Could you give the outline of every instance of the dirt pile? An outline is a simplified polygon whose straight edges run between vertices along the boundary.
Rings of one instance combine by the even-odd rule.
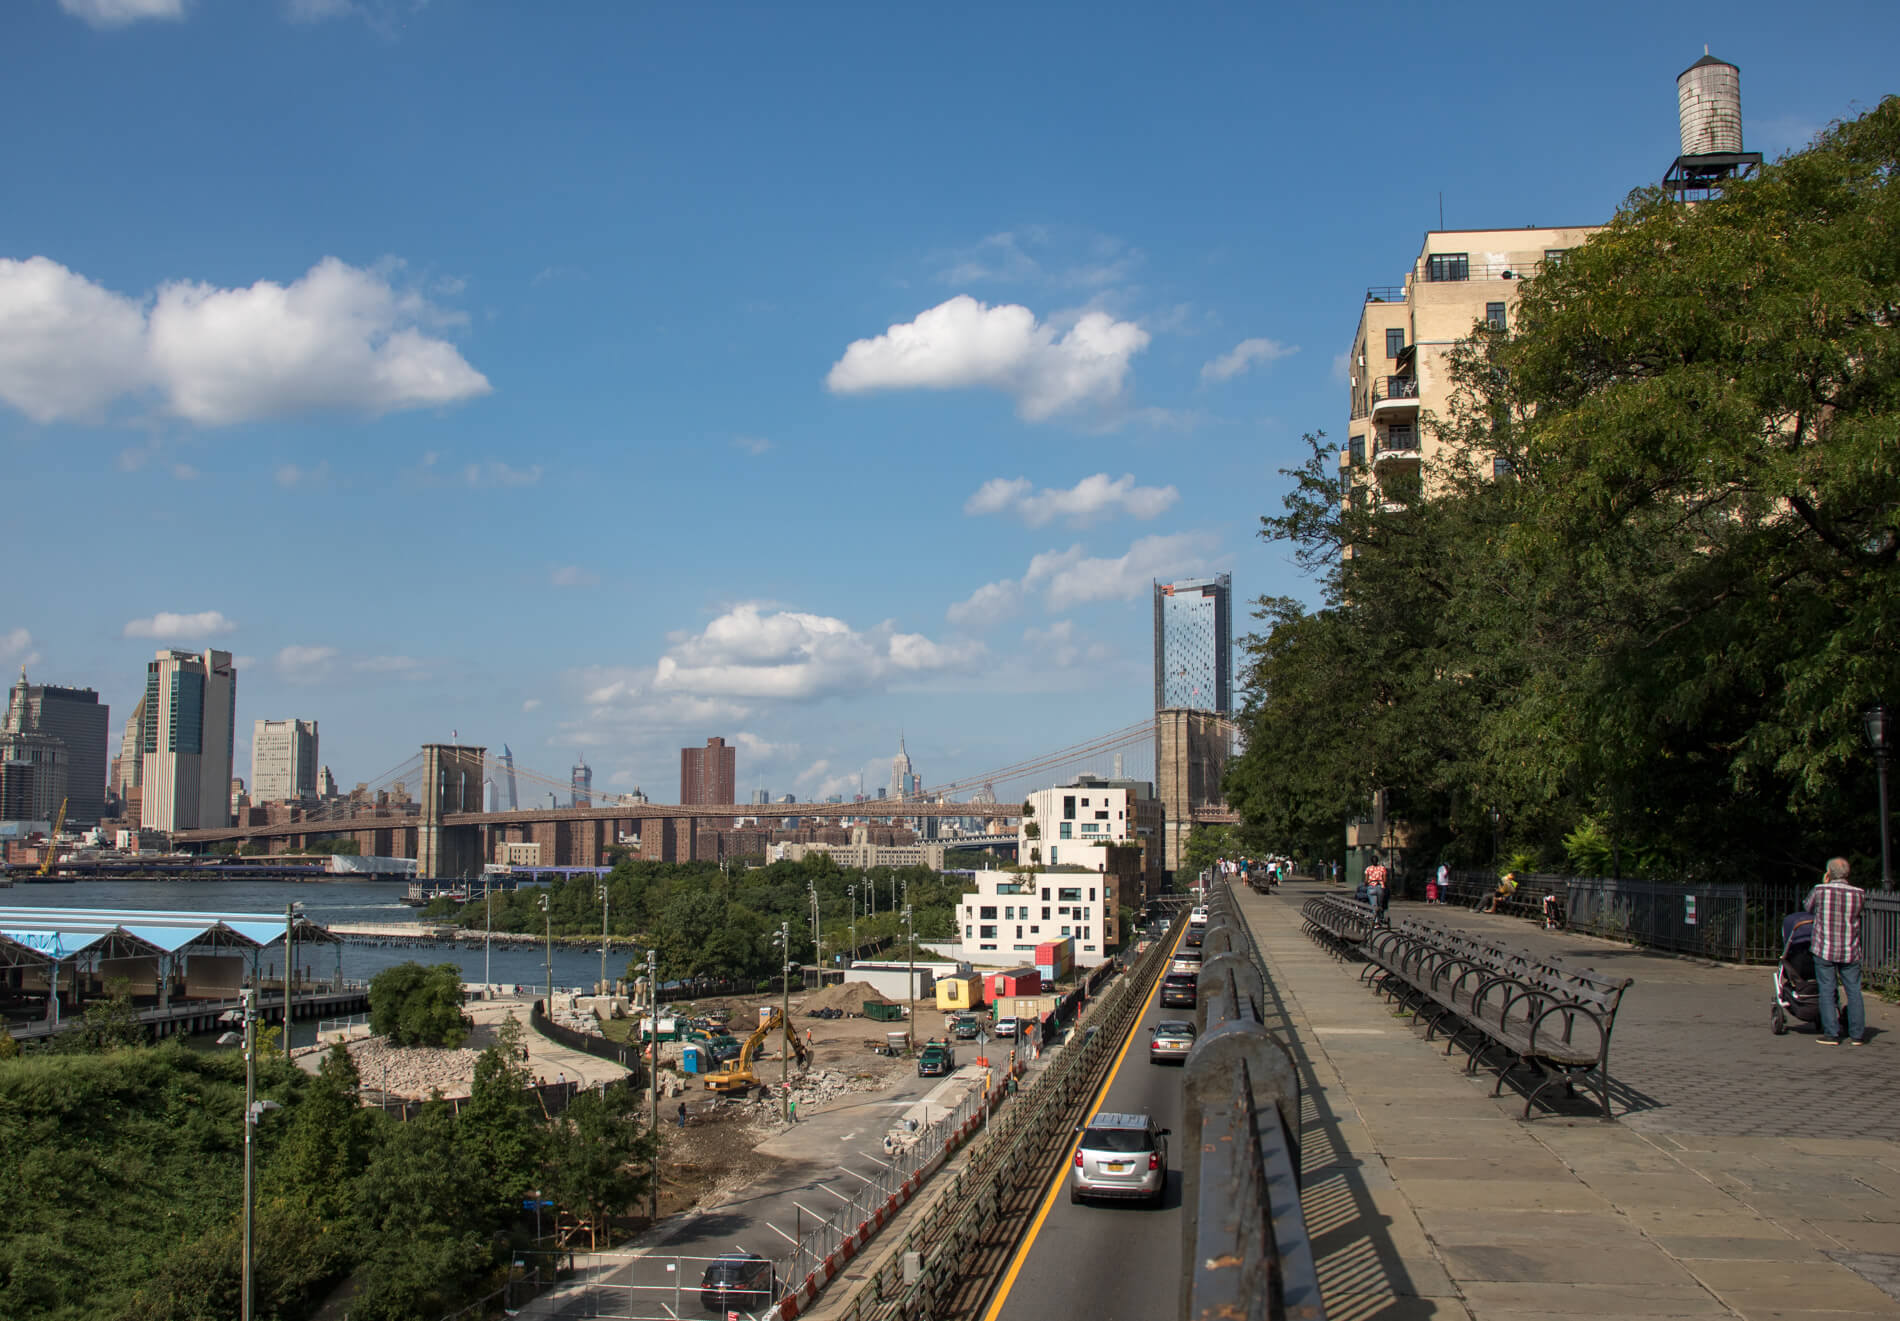
[[[392,1046],[381,1036],[349,1044],[348,1051],[365,1086],[399,1097],[425,1098],[438,1089],[446,1097],[465,1097],[471,1094],[474,1067],[482,1052],[475,1049],[444,1049]]]
[[[817,1008],[842,1010],[849,1014],[861,1014],[865,1002],[869,1001],[888,1005],[898,1003],[883,995],[868,983],[860,981],[829,986],[820,991],[808,993],[802,1000],[794,1001],[793,1014],[797,1017]]]

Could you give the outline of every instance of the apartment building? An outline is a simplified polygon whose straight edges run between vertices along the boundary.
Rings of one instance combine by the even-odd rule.
[[[209,649],[200,654],[162,649],[148,665],[141,738],[142,756],[140,823],[143,828],[171,832],[230,824],[229,790],[233,760],[236,673],[230,653]]]
[[[1116,942],[1117,882],[1115,877],[1079,872],[1016,872],[986,870],[974,873],[974,889],[964,892],[959,908],[962,958],[976,965],[1006,966],[1033,961],[1038,944],[1067,937],[1074,938],[1076,967],[1092,967],[1104,962],[1112,944]]]
[[[259,719],[254,722],[250,798],[255,804],[316,798],[319,794],[319,730],[317,720],[291,719]]]
[[[1483,322],[1508,329],[1515,313],[1520,284],[1601,229],[1601,225],[1542,228],[1429,231],[1416,261],[1400,285],[1368,287],[1349,353],[1350,405],[1346,441],[1339,458],[1342,500],[1363,502],[1374,498],[1381,482],[1427,469],[1443,449],[1432,423],[1449,419],[1453,389],[1449,361],[1454,346]],[[1487,458],[1495,470],[1504,460]]]
[[[1076,866],[1121,877],[1132,902],[1159,891],[1163,869],[1163,806],[1148,782],[1083,775],[1066,785],[1031,793],[1026,800],[1032,810],[1018,825],[1018,859],[1032,866]]]

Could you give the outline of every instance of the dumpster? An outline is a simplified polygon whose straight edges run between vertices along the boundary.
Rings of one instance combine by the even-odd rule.
[[[863,1015],[875,1021],[901,1021],[904,1016],[902,1005],[878,1000],[867,1000],[862,1003]]]

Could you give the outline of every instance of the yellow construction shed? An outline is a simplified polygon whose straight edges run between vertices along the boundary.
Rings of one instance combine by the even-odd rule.
[[[935,985],[937,1009],[946,1012],[968,1012],[980,1009],[984,1002],[982,990],[982,978],[973,974],[937,978]]]

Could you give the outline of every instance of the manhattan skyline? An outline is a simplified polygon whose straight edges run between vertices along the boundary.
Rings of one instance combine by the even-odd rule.
[[[1497,4],[1449,10],[1429,75],[1386,78],[1418,43],[1416,10],[1388,5],[1306,18],[1210,11],[1148,16],[1063,7],[988,13],[534,11],[404,3],[27,0],[0,19],[11,61],[0,97],[23,134],[0,236],[0,434],[19,480],[17,556],[61,573],[9,581],[0,612],[0,660],[41,682],[94,687],[122,724],[156,647],[229,650],[237,658],[237,721],[319,719],[325,761],[347,788],[458,732],[556,778],[584,755],[599,796],[675,783],[680,749],[719,735],[737,747],[740,780],[812,800],[888,780],[896,735],[939,783],[1141,719],[1152,692],[1150,582],[1232,573],[1241,635],[1257,596],[1316,594],[1283,554],[1254,538],[1312,430],[1342,435],[1345,350],[1367,286],[1396,283],[1429,227],[1600,223],[1676,154],[1674,76],[1705,47],[1740,66],[1746,143],[1775,157],[1887,91],[1900,19],[1889,5],[1846,5],[1856,42],[1762,4],[1605,5],[1561,25]]]

